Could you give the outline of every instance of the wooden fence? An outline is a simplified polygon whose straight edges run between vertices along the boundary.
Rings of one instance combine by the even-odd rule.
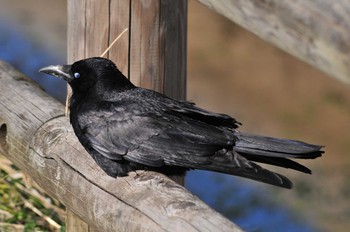
[[[0,143],[2,152],[52,196],[62,202],[67,208],[67,231],[241,231],[238,227],[211,209],[180,185],[160,174],[141,171],[124,178],[113,179],[103,173],[81,146],[74,135],[67,119],[64,115],[64,107],[41,90],[37,85],[5,63],[0,63]],[[108,57],[116,62],[121,71],[137,85],[163,92],[170,96],[184,100],[186,91],[186,42],[187,20],[187,0],[68,0],[68,63],[87,57],[99,56],[112,40],[125,28],[129,28],[129,33],[120,40],[109,52]],[[201,2],[251,31],[259,36],[333,76],[350,83],[350,50],[350,16],[346,13],[350,6],[345,0],[334,3],[325,0],[317,1],[285,1],[271,0],[267,1],[239,0],[222,1],[198,0]]]

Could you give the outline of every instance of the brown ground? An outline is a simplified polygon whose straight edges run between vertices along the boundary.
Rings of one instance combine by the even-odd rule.
[[[243,123],[242,130],[249,132],[273,136],[304,140],[326,146],[324,158],[303,162],[313,168],[314,174],[312,176],[286,171],[282,171],[296,181],[295,189],[291,191],[280,190],[273,187],[265,187],[278,195],[278,201],[287,202],[293,207],[303,213],[326,231],[346,231],[350,226],[350,184],[347,180],[350,176],[350,152],[350,86],[329,77],[272,46],[194,1],[189,0],[188,57],[188,99],[195,102],[200,106],[211,110],[230,114]],[[0,0],[0,16],[6,15],[14,21],[20,22],[28,35],[54,50],[61,51],[65,50],[65,36],[64,29],[66,13],[64,1],[42,0],[26,0],[25,6],[22,0]],[[41,2],[39,8],[36,2]]]

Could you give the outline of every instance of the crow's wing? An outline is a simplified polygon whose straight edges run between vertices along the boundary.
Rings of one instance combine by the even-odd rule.
[[[223,129],[206,123],[201,121],[195,120],[180,113],[172,114],[170,108],[158,107],[153,107],[136,103],[129,102],[125,104],[110,103],[105,106],[100,105],[99,110],[88,111],[79,114],[78,121],[80,129],[89,142],[92,148],[102,155],[113,160],[125,159],[150,166],[159,166],[172,163],[176,166],[176,162],[188,162],[187,166],[196,161],[200,163],[208,163],[207,157],[213,156],[213,154],[223,148],[232,148],[235,139],[232,131]]]
[[[111,102],[105,105],[100,104],[99,110],[90,111],[79,114],[78,122],[85,137],[89,140],[91,148],[103,156],[113,160],[119,160],[123,159],[148,166],[159,167],[166,165],[173,166],[179,166],[191,169],[203,169],[232,174],[284,187],[291,188],[291,182],[286,178],[263,168],[232,151],[235,139],[234,131],[237,126],[235,120],[226,115],[217,114],[202,110],[189,103],[179,102],[160,104],[163,102],[141,101],[125,101],[121,104]],[[186,107],[178,106],[186,103]]]
[[[239,127],[237,126],[242,124],[240,123],[230,116],[225,114],[220,114],[212,112],[196,107],[194,103],[189,102],[185,101],[180,101],[182,102],[177,102],[177,104],[168,104],[171,106],[166,108],[172,113],[180,113],[187,117],[191,118],[192,119],[202,121],[208,124],[216,126],[234,129],[238,128]]]

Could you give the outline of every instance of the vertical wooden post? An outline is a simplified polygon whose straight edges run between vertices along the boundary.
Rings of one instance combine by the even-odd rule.
[[[187,6],[187,0],[72,0],[68,0],[68,63],[90,57],[99,56],[116,37],[128,26],[129,33],[123,36],[108,53],[108,57],[115,62],[120,70],[135,84],[142,87],[152,89],[178,99],[186,99],[186,78]],[[75,216],[73,212],[69,212],[69,206],[67,206],[67,224],[67,231],[89,231],[93,230],[87,226],[81,226],[85,223]]]
[[[187,0],[176,1],[168,0],[133,0],[131,2],[130,21],[130,64],[129,76],[132,82],[145,88],[153,89],[159,92],[163,92],[169,96],[181,99],[185,99],[186,93],[186,52],[187,30]]]

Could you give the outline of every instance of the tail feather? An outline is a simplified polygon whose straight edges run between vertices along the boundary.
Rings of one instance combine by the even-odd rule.
[[[280,174],[268,170],[255,163],[255,162],[268,164],[291,169],[311,174],[311,170],[304,166],[288,158],[312,159],[322,155],[322,146],[308,144],[306,143],[293,140],[286,140],[260,136],[239,133],[236,135],[237,139],[235,145],[232,150],[223,149],[215,153],[215,155],[208,158],[207,163],[199,163],[194,166],[191,162],[191,168],[195,168],[220,172],[243,177],[281,187],[286,188],[292,188],[293,184],[288,178]]]
[[[312,173],[310,169],[292,160],[286,158],[280,157],[276,157],[272,158],[267,156],[258,156],[244,153],[240,153],[242,156],[251,161],[277,166],[285,168],[288,168],[302,172],[310,174]]]
[[[248,134],[244,133],[236,133],[237,139],[234,150],[240,153],[244,153],[248,154],[264,156],[275,157],[298,158],[301,159],[313,159],[321,156],[323,152],[321,150],[324,146],[313,145],[299,141],[294,140],[290,140],[278,139],[269,137],[253,135]]]
[[[199,169],[210,170],[247,178],[257,181],[285,188],[291,189],[293,185],[291,181],[286,177],[282,175],[268,170],[251,161],[237,153],[232,151],[220,150],[216,155],[212,157],[211,163],[204,165],[199,165],[195,167]]]
[[[268,137],[262,136],[252,135],[244,133],[238,133],[236,143],[234,147],[234,151],[251,161],[269,164],[286,168],[290,168],[302,172],[311,174],[311,170],[304,166],[296,162],[287,158],[309,159],[313,159],[321,156],[323,152],[322,150],[323,146],[309,144],[307,143],[294,140],[287,140]]]

